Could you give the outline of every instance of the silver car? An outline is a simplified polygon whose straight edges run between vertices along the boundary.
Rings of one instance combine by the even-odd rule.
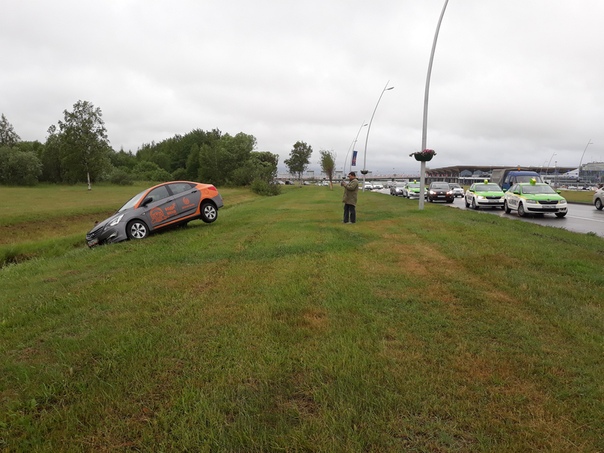
[[[604,208],[604,188],[599,188],[594,194],[593,199],[593,203],[596,208],[596,209],[601,210]]]
[[[213,185],[187,181],[172,181],[153,186],[141,192],[133,197],[113,215],[93,227],[86,236],[87,246],[92,247],[102,244],[118,242],[130,239],[143,239],[154,231],[173,226],[185,224],[192,220],[199,219],[206,223],[213,223],[217,218],[219,208],[223,207],[223,201],[221,196]]]

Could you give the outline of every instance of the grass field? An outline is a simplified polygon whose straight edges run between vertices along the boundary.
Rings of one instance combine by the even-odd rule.
[[[20,190],[17,207],[6,206],[0,229],[14,238],[0,248],[13,247],[17,258],[0,269],[0,450],[10,452],[107,451],[224,451],[527,452],[604,452],[604,310],[602,301],[604,242],[598,237],[429,204],[420,212],[416,202],[374,193],[359,193],[358,224],[341,224],[341,192],[322,187],[287,188],[279,197],[260,198],[242,189],[221,190],[226,204],[215,223],[192,222],[189,227],[153,236],[145,240],[87,249],[82,241],[93,217],[115,211],[137,188],[97,187],[91,192],[48,187]],[[60,220],[80,224],[64,236],[61,228],[45,228],[43,224]]]

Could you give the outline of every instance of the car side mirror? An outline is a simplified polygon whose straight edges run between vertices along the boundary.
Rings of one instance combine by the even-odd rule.
[[[151,197],[147,197],[143,202],[141,205],[146,207],[149,204],[153,201],[153,198]]]

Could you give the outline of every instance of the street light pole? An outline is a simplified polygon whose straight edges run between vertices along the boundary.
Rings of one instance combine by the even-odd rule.
[[[348,151],[346,157],[344,164],[344,173],[346,173],[346,164],[348,161],[348,157],[350,153],[351,149],[352,150],[354,154],[354,146],[355,146],[361,131],[363,127],[367,126],[368,124],[363,121],[363,122],[359,129],[357,134]],[[351,171],[351,165],[349,165],[349,171]]]
[[[553,153],[548,163],[547,169],[546,171],[546,175],[549,175],[549,170],[551,162],[553,158],[553,157],[557,155],[557,153]]]
[[[445,0],[445,2],[439,19],[435,33],[429,62],[426,80],[424,100],[423,125],[422,130],[422,146],[420,152],[427,148],[427,128],[428,108],[429,90],[430,80],[434,56],[439,32],[443,17],[445,13],[448,4],[448,0]],[[420,171],[420,187],[419,206],[419,210],[423,210],[424,206],[425,182],[425,162],[421,160]]]
[[[580,182],[580,177],[581,169],[583,158],[588,146],[591,144],[594,144],[590,141],[592,140],[590,138],[587,144],[584,149],[579,165],[578,172],[578,178]]]
[[[366,160],[367,146],[369,134],[372,122],[378,106],[383,95],[385,91],[391,90],[395,87],[388,87],[389,81],[386,84],[379,97],[373,112],[369,124],[365,142],[364,153],[363,169],[361,172],[363,176],[363,187],[362,191],[365,192],[365,178],[368,171],[366,168]]]

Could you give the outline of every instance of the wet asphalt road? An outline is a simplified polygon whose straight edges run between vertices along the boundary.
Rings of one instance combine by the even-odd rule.
[[[569,204],[568,209],[568,214],[563,218],[559,218],[552,214],[547,214],[543,216],[529,216],[522,218],[513,210],[511,214],[507,214],[501,209],[480,209],[480,212],[491,215],[495,215],[513,220],[517,220],[529,222],[551,227],[563,228],[578,233],[594,233],[601,237],[604,237],[604,211],[598,211],[593,205],[575,204]],[[445,206],[458,208],[462,210],[466,210],[464,199],[457,197],[453,204],[443,203],[437,203]],[[401,199],[402,202],[419,204],[417,200],[413,200]],[[378,192],[389,195],[389,191],[386,188]],[[426,200],[425,204],[429,204]]]

